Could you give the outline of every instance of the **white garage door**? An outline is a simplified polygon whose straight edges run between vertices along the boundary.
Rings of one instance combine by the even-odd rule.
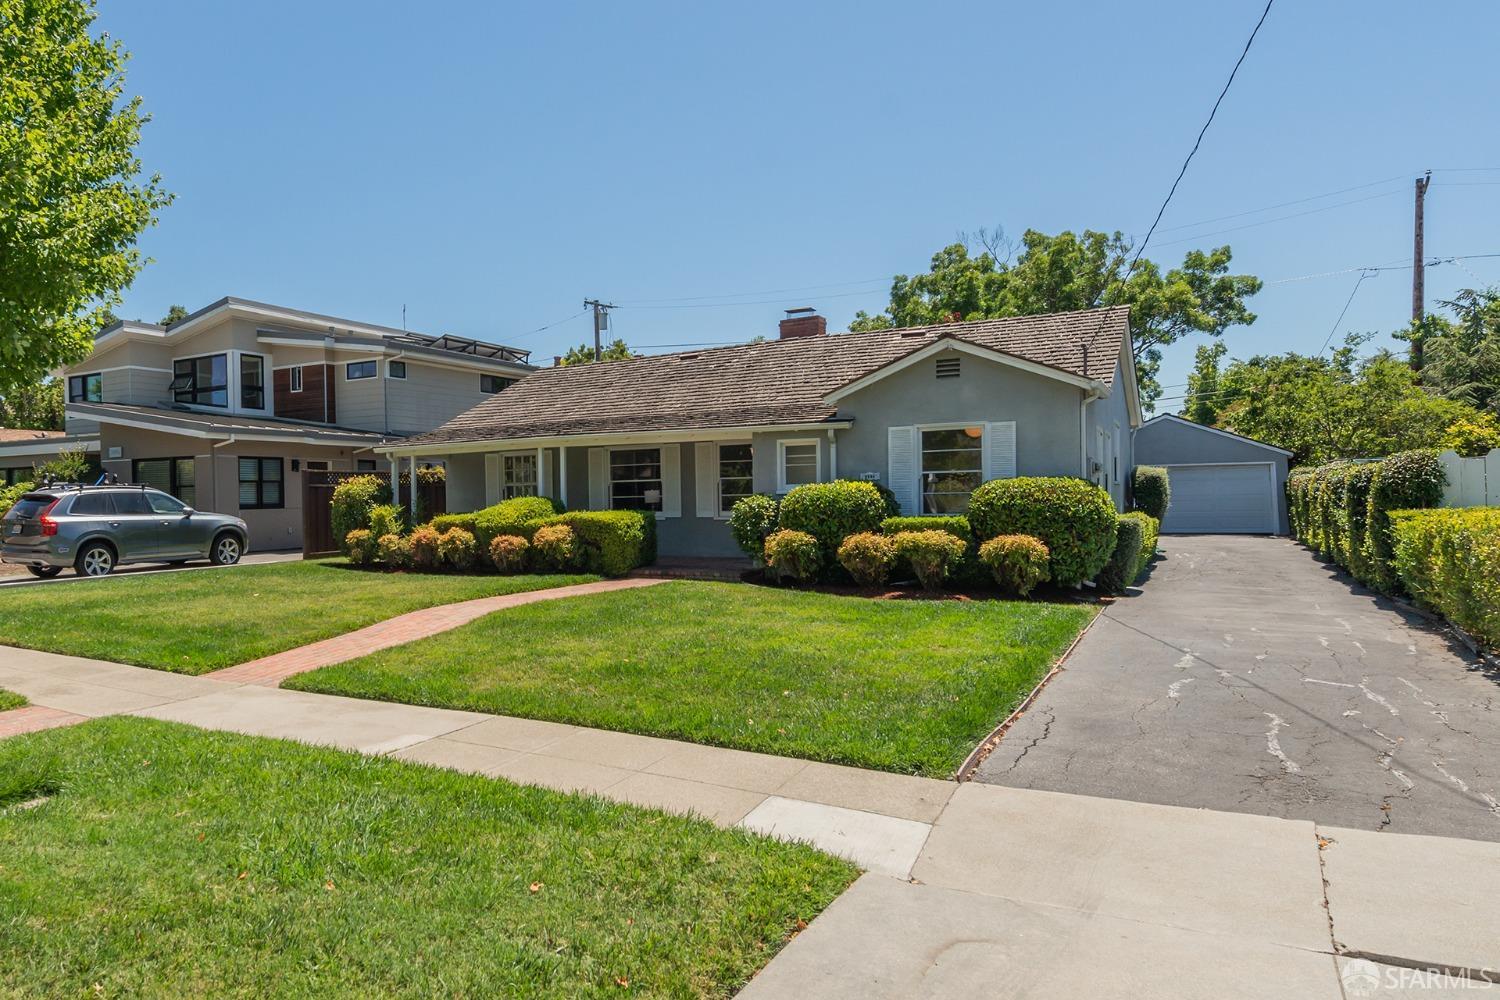
[[[1168,533],[1256,533],[1273,534],[1275,530],[1275,505],[1273,468],[1270,464],[1224,464],[1213,465],[1169,466],[1170,504],[1161,530]]]

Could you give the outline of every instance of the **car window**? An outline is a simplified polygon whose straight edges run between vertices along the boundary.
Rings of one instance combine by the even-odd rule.
[[[158,514],[177,514],[182,512],[185,506],[182,502],[164,493],[157,491],[148,491],[146,496],[152,510]]]
[[[151,514],[152,510],[143,492],[136,491],[112,493],[115,509],[118,514]]]
[[[6,516],[6,520],[25,519],[34,517],[54,502],[55,497],[44,495],[30,495],[21,497]]]
[[[115,510],[110,494],[99,492],[82,493],[74,499],[69,512],[74,516],[95,516],[112,515]]]

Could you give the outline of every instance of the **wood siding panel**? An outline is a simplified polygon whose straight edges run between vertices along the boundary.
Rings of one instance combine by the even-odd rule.
[[[333,423],[337,423],[336,396],[332,375],[334,366],[326,364],[310,364],[302,366],[303,388],[301,392],[291,392],[291,368],[276,369],[273,373],[274,411],[277,417]],[[326,415],[324,406],[325,390],[327,399]]]

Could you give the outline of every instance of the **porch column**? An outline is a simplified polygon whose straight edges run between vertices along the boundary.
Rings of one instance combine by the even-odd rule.
[[[567,451],[566,446],[559,445],[559,495],[556,499],[566,508],[567,504]]]
[[[829,452],[829,473],[828,477],[829,481],[834,481],[838,479],[837,446],[835,430],[831,427],[826,430],[828,440]]]
[[[408,457],[408,471],[410,482],[408,505],[409,518],[413,524],[416,519],[416,495],[417,491],[416,460],[415,455],[411,453]],[[399,481],[396,486],[399,492]]]

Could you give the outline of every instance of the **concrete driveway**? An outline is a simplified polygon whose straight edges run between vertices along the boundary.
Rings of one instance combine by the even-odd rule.
[[[1235,536],[1163,537],[1163,552],[1144,588],[1114,603],[1089,630],[1068,663],[980,768],[976,779],[992,784],[1267,815],[1361,829],[1500,841],[1500,680],[1435,628],[1351,583],[1299,545],[1285,539]]]

